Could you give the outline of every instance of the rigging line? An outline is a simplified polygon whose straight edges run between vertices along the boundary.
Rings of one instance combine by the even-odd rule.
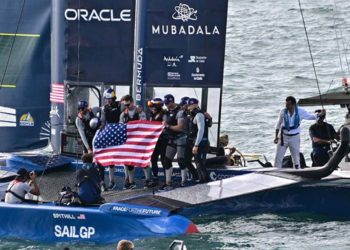
[[[5,68],[0,85],[0,89],[2,88],[4,81],[5,77],[7,73],[8,68],[11,56],[14,45],[17,35],[19,28],[20,22],[22,18],[24,8],[26,0],[23,0],[23,1],[19,17],[16,27],[15,33],[14,34],[12,43],[10,49]]]
[[[347,65],[347,68],[350,75],[350,70],[348,58],[347,59],[346,46],[344,40],[343,34],[341,26],[339,27],[340,33],[340,34],[342,42],[343,48],[343,52],[345,56],[345,60]],[[337,9],[336,1],[334,0],[334,5]]]
[[[78,68],[77,79],[78,85],[80,85],[80,35],[81,37],[80,30],[80,17],[78,20],[78,34],[77,55],[77,63]],[[79,156],[78,149],[76,149],[76,155],[75,172],[75,179],[77,179],[78,175],[78,166]],[[77,128],[76,134],[76,138],[79,138],[79,132]],[[79,0],[79,10],[81,7],[81,0]],[[80,190],[76,189],[78,193],[78,191]],[[83,147],[84,149],[84,146]]]
[[[323,110],[324,108],[324,104],[323,99],[322,97],[320,88],[318,79],[315,65],[312,52],[309,38],[304,17],[301,4],[301,0],[298,0],[300,11],[303,23],[305,33],[309,50],[310,55],[314,72],[316,82],[318,91],[319,93],[319,97],[321,104]],[[327,134],[330,139],[331,137],[331,135],[330,130],[328,126],[326,126],[327,130]]]
[[[333,9],[333,21],[334,29],[337,45],[338,55],[340,63],[341,70],[344,77],[345,73],[343,67],[343,63],[342,61],[340,48],[338,35],[337,30],[337,24],[335,20],[335,12]],[[335,3],[335,0],[334,1]]]
[[[303,25],[307,41],[309,51],[312,63],[314,73],[317,86],[320,100],[322,108],[323,109],[324,109],[323,98],[322,100],[321,92],[317,75],[316,69],[312,52],[310,43],[305,21],[301,4],[301,0],[298,0],[300,11],[303,23]]]

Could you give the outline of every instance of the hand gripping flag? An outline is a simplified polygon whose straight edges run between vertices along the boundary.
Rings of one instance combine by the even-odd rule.
[[[126,124],[108,124],[101,130],[97,131],[96,135],[93,142],[94,161],[102,166],[119,165],[128,165],[140,167],[146,167],[150,165],[151,156],[160,135],[162,133],[163,127],[162,123],[140,120],[136,121],[132,121]]]

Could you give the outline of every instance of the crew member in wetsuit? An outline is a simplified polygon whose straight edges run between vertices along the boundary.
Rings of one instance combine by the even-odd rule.
[[[167,119],[164,123],[165,129],[165,133],[168,138],[168,143],[166,148],[165,159],[164,157],[163,167],[165,170],[165,174],[166,180],[164,185],[160,189],[160,191],[166,191],[172,189],[172,174],[173,170],[172,165],[172,161],[177,153],[177,158],[180,169],[181,169],[182,183],[186,182],[186,164],[184,159],[185,153],[186,144],[185,121],[185,116],[179,105],[175,104],[175,99],[173,95],[169,94],[164,97],[164,102],[167,108]]]
[[[188,101],[188,108],[190,120],[189,125],[188,142],[192,147],[192,153],[194,157],[197,168],[198,175],[201,182],[209,182],[209,176],[207,172],[205,167],[206,155],[208,151],[209,146],[208,133],[209,121],[199,107],[199,101],[195,98],[190,98]]]
[[[120,102],[115,100],[117,99],[115,91],[111,88],[109,88],[104,91],[103,96],[107,103],[105,105],[102,110],[101,121],[101,129],[103,129],[106,124],[111,123],[119,123],[120,116],[122,112],[122,108]],[[114,174],[115,172],[115,168],[113,165],[109,166],[109,177],[110,183],[108,187],[108,189],[114,189],[116,185],[116,179]],[[101,178],[104,182],[104,168],[99,166],[99,170]]]
[[[159,170],[158,165],[158,160],[160,156],[161,163],[163,163],[165,155],[165,151],[167,144],[168,141],[165,133],[162,133],[159,138],[156,145],[152,155],[151,158],[152,170],[153,176],[153,180],[154,184],[158,184],[158,174]],[[163,108],[164,103],[162,99],[160,98],[153,98],[152,100],[148,102],[148,106],[150,109],[150,121],[154,121],[165,122],[166,120],[166,114]]]
[[[120,118],[120,122],[123,123],[127,123],[131,121],[140,120],[147,120],[146,115],[143,111],[139,109],[134,105],[134,101],[131,95],[127,95],[123,97],[123,103],[125,108],[123,112],[121,113]],[[134,166],[126,165],[125,168],[125,178],[124,189],[132,189],[136,188],[136,185],[134,179]],[[151,173],[150,167],[146,167],[145,169],[144,167],[145,179],[145,187],[147,186],[150,181]]]
[[[318,118],[316,123],[312,125],[309,129],[309,133],[312,140],[312,146],[313,150],[311,154],[313,163],[313,166],[322,166],[326,164],[330,158],[329,151],[331,148],[331,143],[336,142],[335,140],[339,140],[340,138],[332,125],[324,121],[326,117],[325,111],[324,114]],[[321,110],[318,110],[316,112],[320,114]]]
[[[199,182],[199,179],[197,171],[195,167],[192,163],[192,158],[193,158],[191,145],[187,143],[185,149],[185,154],[184,158],[186,166],[186,167],[190,172],[192,176],[193,181],[198,182]],[[179,105],[185,114],[184,117],[184,122],[186,134],[188,133],[189,124],[190,120],[188,115],[188,111],[187,109],[188,105],[187,103],[190,98],[186,96],[181,98]],[[186,179],[186,177],[187,173],[184,171],[181,173],[185,175],[182,179]],[[185,182],[181,182],[181,186],[186,186]]]
[[[75,123],[79,133],[84,145],[84,153],[92,153],[92,142],[95,134],[97,130],[97,128],[91,128],[90,123],[91,120],[96,117],[95,115],[89,107],[88,109],[88,104],[86,100],[82,100],[78,102],[78,115],[77,115]]]

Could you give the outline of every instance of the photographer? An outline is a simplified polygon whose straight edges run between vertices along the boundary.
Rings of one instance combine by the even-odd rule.
[[[28,173],[26,169],[22,168],[20,168],[17,172],[17,174],[14,180],[9,184],[8,189],[4,192],[6,193],[5,198],[5,203],[16,204],[30,202],[32,201],[24,198],[27,193],[35,195],[40,195],[40,191],[38,186],[36,182],[36,175],[34,171]],[[30,179],[29,183],[26,182]]]

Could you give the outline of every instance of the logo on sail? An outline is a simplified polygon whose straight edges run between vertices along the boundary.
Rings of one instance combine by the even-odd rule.
[[[189,5],[180,3],[179,6],[175,6],[175,13],[173,13],[172,18],[175,20],[181,20],[184,22],[186,22],[190,20],[197,20],[197,15],[196,17],[197,10],[194,10],[194,8],[191,8]]]
[[[191,76],[193,79],[193,80],[197,81],[201,81],[204,80],[205,76],[205,75],[203,72],[202,74],[199,67],[196,67],[195,72],[196,70],[196,73],[192,73]]]
[[[21,126],[25,126],[30,127],[34,126],[34,119],[29,112],[25,114],[23,114],[20,118],[19,125]]]
[[[183,55],[179,55],[181,56],[165,56],[163,57],[163,61],[165,62],[167,67],[177,67],[183,57]]]
[[[198,35],[203,36],[222,35],[217,25],[191,25],[185,24],[181,25],[177,24],[158,24],[156,25],[152,25],[151,28],[152,35]],[[198,17],[197,16],[198,11],[186,4],[180,3],[179,6],[175,6],[175,12],[171,16],[173,20],[181,20],[184,24],[191,20],[192,21],[197,21]]]

